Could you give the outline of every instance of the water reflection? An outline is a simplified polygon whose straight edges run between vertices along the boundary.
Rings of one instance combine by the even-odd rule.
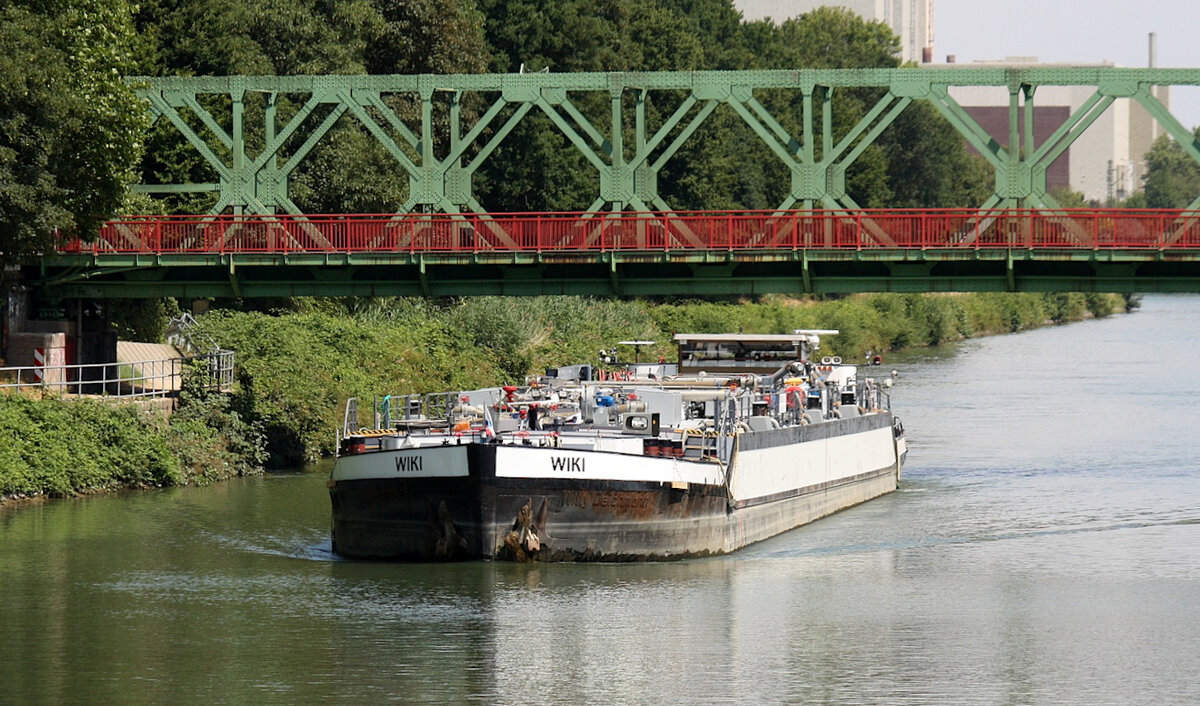
[[[1200,299],[1160,297],[1134,316],[966,343],[958,349],[895,362],[903,374],[895,397],[914,442],[901,491],[725,558],[667,564],[522,566],[502,564],[402,565],[338,561],[328,553],[329,511],[322,472],[251,479],[209,487],[91,498],[0,513],[0,702],[119,703],[462,702],[508,703],[783,702],[900,703],[1187,702],[1200,672],[1200,454],[1188,405],[1200,395],[1200,383],[1187,362],[1200,334]]]

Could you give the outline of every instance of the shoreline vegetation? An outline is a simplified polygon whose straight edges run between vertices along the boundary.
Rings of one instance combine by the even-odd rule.
[[[204,484],[236,476],[263,472],[265,440],[255,424],[248,422],[235,408],[229,395],[211,393],[185,376],[176,411],[169,417],[134,403],[114,403],[91,399],[37,399],[17,394],[0,394],[0,506],[121,490]]]
[[[479,387],[516,382],[549,366],[596,360],[596,352],[626,338],[658,341],[643,357],[674,359],[673,332],[784,332],[799,328],[833,328],[842,333],[822,340],[822,353],[857,362],[869,351],[887,353],[1101,317],[1137,308],[1137,299],[1113,294],[863,294],[822,300],[767,296],[752,300],[707,301],[701,300],[628,301],[571,297],[510,298],[490,297],[437,301],[411,299],[295,300],[270,311],[215,309],[199,319],[205,333],[238,353],[237,383],[231,394],[213,394],[186,382],[176,410],[169,419],[131,406],[84,400],[37,400],[0,394],[0,506],[124,489],[195,485],[309,463],[331,454],[346,399]]]

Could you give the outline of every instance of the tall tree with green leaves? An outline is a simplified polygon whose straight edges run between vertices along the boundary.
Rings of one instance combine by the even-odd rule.
[[[1144,178],[1144,206],[1148,208],[1185,208],[1200,196],[1200,165],[1181,148],[1179,144],[1164,134],[1156,140],[1146,155],[1146,174]],[[1194,134],[1200,138],[1200,127],[1196,127]]]
[[[751,59],[742,30],[742,16],[730,0],[655,0],[657,4],[670,11],[679,27],[693,33],[699,41],[703,52],[702,68],[710,70],[733,70],[749,66]]]
[[[994,190],[994,179],[992,171],[984,158],[967,150],[962,135],[942,117],[932,105],[926,102],[914,101],[881,136],[878,143],[886,161],[890,198],[885,205],[890,208],[942,208],[975,207],[982,205]]]
[[[897,66],[898,40],[885,24],[867,21],[854,12],[841,8],[823,7],[779,23],[768,20],[743,23],[741,43],[747,53],[749,69],[819,69],[889,68]],[[733,157],[739,164],[739,174],[752,175],[762,185],[760,198],[745,203],[746,208],[775,208],[789,194],[790,172],[739,119],[731,129],[740,137],[731,141],[741,147]],[[847,171],[846,191],[856,202],[865,207],[886,206],[891,198],[885,156],[877,144],[866,149]],[[873,89],[839,90],[833,94],[832,116],[835,141],[845,134],[871,107],[881,92]],[[777,90],[757,92],[758,100],[792,136],[802,135],[803,101],[799,91]],[[815,116],[814,123],[820,126],[820,118]]]
[[[483,19],[471,0],[297,0],[282,5],[274,0],[149,0],[139,10],[139,29],[155,39],[156,50],[150,54],[150,73],[161,75],[428,73],[483,72],[489,62],[482,34]],[[386,212],[398,210],[407,198],[408,178],[401,166],[353,117],[343,116],[292,175],[289,195],[303,212]],[[163,120],[150,137],[152,147],[143,167],[147,181],[168,183],[181,181],[210,182],[216,178],[206,164]],[[247,148],[252,153],[261,144],[263,97],[247,95]],[[215,202],[211,194],[169,196],[169,209],[181,212],[204,212]],[[408,98],[395,96],[384,99],[404,120],[419,120],[419,107]],[[201,101],[219,123],[229,124],[230,109],[227,101]],[[278,117],[282,121],[293,115],[299,104],[289,95],[277,96]],[[229,157],[220,145],[215,147],[218,156]]]
[[[369,0],[376,19],[362,25],[363,60],[367,74],[442,74],[486,72],[489,59],[482,33],[483,17],[469,0]],[[345,115],[297,170],[291,186],[295,203],[307,213],[353,212],[368,214],[399,211],[408,196],[408,176],[396,160],[358,121]],[[409,96],[391,96],[383,100],[419,133],[420,105]],[[440,152],[447,146],[442,142],[449,133],[445,94],[437,94],[435,99],[435,150]],[[480,105],[470,97],[464,102],[463,118],[468,124],[479,112]]]
[[[484,31],[493,71],[510,73],[523,72],[624,71],[628,65],[621,37],[629,16],[626,0],[481,0],[479,6],[485,16]],[[474,185],[478,199],[488,211],[581,210],[588,207],[598,189],[598,176],[580,152],[541,111],[534,109],[528,113],[481,167]],[[570,96],[578,109],[591,118],[601,118],[607,104],[593,96]]]
[[[125,0],[11,0],[0,5],[0,143],[0,259],[6,262],[43,251],[50,244],[55,229],[92,237],[103,222],[117,214],[132,183],[146,123],[145,112],[121,77],[133,73],[136,42],[130,7]]]
[[[148,70],[155,75],[195,75],[363,73],[364,36],[381,30],[382,21],[369,0],[346,0],[342,2],[325,2],[317,0],[295,0],[283,3],[272,0],[145,0],[138,9],[139,30],[154,37],[156,45]]]

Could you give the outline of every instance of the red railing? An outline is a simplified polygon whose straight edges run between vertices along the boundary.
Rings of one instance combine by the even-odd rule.
[[[434,253],[652,251],[674,250],[873,249],[1200,249],[1200,212],[1121,209],[1060,210],[911,210],[637,213],[542,213],[398,215],[134,216],[106,223],[95,242],[64,241],[61,253],[139,253],[180,254],[412,252]]]

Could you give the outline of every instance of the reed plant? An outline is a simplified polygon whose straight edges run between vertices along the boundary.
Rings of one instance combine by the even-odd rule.
[[[270,451],[269,466],[292,466],[331,453],[347,398],[358,397],[362,411],[384,396],[478,387],[523,381],[525,376],[558,365],[598,361],[600,350],[611,350],[619,339],[654,340],[657,344],[642,350],[643,360],[674,359],[673,333],[779,333],[801,328],[833,328],[841,332],[822,341],[822,353],[860,361],[865,353],[941,344],[975,336],[1024,330],[1051,323],[1105,315],[1125,307],[1119,295],[993,294],[869,294],[811,299],[767,296],[749,300],[620,300],[559,296],[537,297],[477,297],[436,301],[411,299],[297,300],[286,309],[267,312],[215,310],[201,319],[207,335],[238,352],[238,385],[231,403],[263,431]],[[632,350],[618,350],[618,356],[631,357]],[[359,416],[369,426],[369,413]]]

